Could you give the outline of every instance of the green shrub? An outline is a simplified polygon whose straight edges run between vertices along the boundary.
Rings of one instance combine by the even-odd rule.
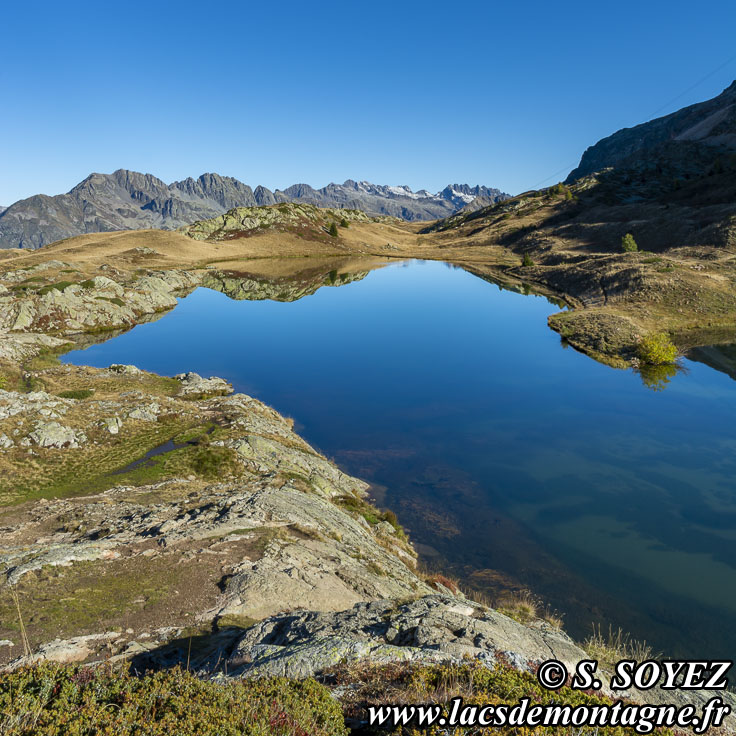
[[[0,374],[0,390],[6,390],[8,383],[7,377],[2,374]]]
[[[677,356],[677,348],[665,333],[652,333],[640,339],[637,346],[637,356],[641,362],[651,365],[662,365],[674,363]]]
[[[124,673],[111,673],[109,668],[86,669],[49,663],[0,674],[0,732],[5,736],[81,736],[91,734],[114,734],[118,736],[158,736],[173,734],[207,736],[347,736],[340,707],[325,688],[313,680],[291,681],[282,678],[237,680],[224,682],[203,681],[189,673],[179,669],[137,677]]]
[[[38,292],[39,295],[42,296],[54,290],[62,292],[70,286],[74,285],[74,282],[64,281],[59,282],[47,285],[41,288]]]
[[[531,257],[528,253],[525,253],[522,260],[522,266],[525,267],[529,267],[534,265],[533,259]]]
[[[337,237],[338,235],[338,231],[336,222],[332,222],[330,226],[328,231],[329,233],[332,237]]]
[[[638,251],[638,246],[632,234],[628,233],[623,236],[621,243],[622,250],[625,252],[634,252]]]
[[[191,460],[191,468],[199,475],[206,478],[216,478],[233,473],[236,465],[234,451],[230,448],[213,445],[208,444],[209,437],[205,435],[202,439],[201,443],[196,449]]]
[[[344,218],[343,218],[340,223],[340,227],[347,228],[349,228],[349,222]]]
[[[402,527],[401,527],[395,512],[389,510],[385,510],[382,515],[383,520],[387,522],[393,526],[398,532],[399,530],[403,531]]]
[[[77,390],[69,390],[63,391],[57,394],[59,397],[69,399],[82,400],[91,397],[94,393],[94,391],[90,389],[79,389]]]

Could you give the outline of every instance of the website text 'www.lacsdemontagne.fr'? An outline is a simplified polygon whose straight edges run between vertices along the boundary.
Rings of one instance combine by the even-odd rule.
[[[572,705],[563,703],[533,703],[527,696],[512,704],[465,704],[461,697],[452,698],[446,705],[432,704],[381,705],[368,707],[370,726],[459,727],[484,727],[488,728],[525,727],[630,727],[640,734],[650,734],[656,727],[688,728],[697,734],[704,734],[710,727],[719,727],[732,710],[719,695],[715,695],[699,707],[693,704],[640,704],[621,701]],[[668,661],[661,664],[650,660],[639,665],[630,659],[617,663],[616,676],[611,682],[612,689],[619,690],[632,686],[648,691],[658,683],[666,690],[726,689],[728,682],[723,675],[732,662],[680,662]],[[546,689],[557,690],[567,681],[567,669],[558,660],[549,660],[540,666],[536,676]],[[602,683],[593,677],[599,663],[593,660],[585,660],[579,663],[571,685],[573,689],[600,689]],[[665,674],[664,685],[659,677]]]

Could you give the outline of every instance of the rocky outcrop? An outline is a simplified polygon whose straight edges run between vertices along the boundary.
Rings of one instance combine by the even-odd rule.
[[[216,377],[212,377],[205,379],[198,374],[193,372],[179,374],[173,377],[181,383],[181,387],[178,393],[179,396],[202,398],[209,396],[226,395],[232,392],[232,385],[223,379]]]
[[[0,357],[18,361],[43,349],[59,347],[65,342],[60,336],[132,327],[146,317],[169,310],[177,304],[177,295],[192,289],[198,284],[199,276],[183,271],[161,271],[134,278],[122,274],[124,284],[102,275],[82,281],[73,282],[61,280],[63,262],[50,261],[28,269],[5,272],[0,277],[0,335],[5,335],[0,347]],[[51,269],[58,270],[57,281],[41,276]],[[48,335],[32,333],[53,333]]]
[[[309,204],[286,203],[269,207],[242,207],[231,210],[220,216],[211,219],[198,221],[180,229],[182,233],[196,240],[216,241],[251,235],[257,232],[270,229],[278,229],[326,235],[329,227],[344,220],[348,222],[368,222],[376,220],[359,210],[339,210],[319,207]]]
[[[287,609],[342,610],[360,601],[421,595],[431,592],[414,570],[416,555],[401,531],[385,521],[365,500],[368,484],[345,474],[293,432],[292,423],[255,399],[241,394],[192,399],[188,386],[198,395],[231,390],[227,382],[185,374],[173,381],[115,366],[105,370],[67,367],[48,369],[45,380],[85,381],[93,397],[69,400],[44,392],[25,394],[0,390],[0,436],[8,439],[0,447],[0,496],[5,503],[19,504],[26,488],[59,497],[18,506],[0,513],[0,587],[18,589],[24,601],[42,584],[46,593],[33,604],[37,615],[28,625],[35,643],[46,641],[45,630],[36,627],[48,617],[44,607],[57,605],[49,586],[83,588],[87,606],[103,605],[105,626],[127,624],[126,590],[147,589],[146,579],[160,579],[155,606],[148,609],[148,623],[133,623],[136,636],[164,626],[210,625],[223,619],[256,620]],[[99,634],[99,621],[85,627],[81,620],[53,621],[53,630],[67,638]],[[146,466],[172,467],[158,483],[125,484]],[[69,462],[77,469],[67,485],[47,476],[44,467],[64,468]],[[142,456],[125,466],[124,446],[145,448],[155,441],[171,437]],[[178,616],[171,613],[178,593],[169,589],[168,580],[176,580],[176,591],[187,591],[190,601]],[[42,583],[52,569],[64,567],[64,577]],[[88,484],[105,490],[86,495],[79,493]],[[110,396],[111,381],[120,382],[120,396]],[[0,638],[12,639],[12,630],[0,626]],[[105,399],[94,399],[96,385],[106,392]],[[95,588],[111,581],[102,599]],[[28,466],[27,447],[34,452],[34,463]],[[193,587],[182,578],[183,563]],[[150,394],[147,386],[170,392]]]
[[[369,658],[374,663],[400,660],[427,663],[442,661],[460,662],[469,657],[494,666],[500,656],[521,669],[530,669],[536,663],[553,658],[573,666],[587,655],[563,633],[543,624],[536,628],[522,625],[499,613],[471,601],[440,595],[428,595],[404,603],[388,600],[357,604],[351,609],[335,613],[329,612],[300,611],[267,618],[249,629],[237,643],[230,657],[228,670],[232,675],[304,677],[312,676],[338,664]]]

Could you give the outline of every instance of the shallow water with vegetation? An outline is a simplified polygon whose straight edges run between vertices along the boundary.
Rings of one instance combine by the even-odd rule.
[[[620,626],[669,654],[724,658],[736,656],[736,444],[736,381],[702,361],[685,359],[676,375],[643,377],[633,371],[614,370],[564,346],[545,320],[560,308],[543,297],[504,290],[461,269],[440,263],[413,261],[374,270],[358,280],[342,279],[294,302],[237,300],[201,287],[162,318],[105,342],[65,355],[67,362],[97,366],[128,362],[167,375],[189,370],[222,377],[295,419],[297,430],[350,473],[369,479],[381,504],[394,510],[409,529],[426,565],[457,574],[467,587],[496,596],[509,589],[529,588],[564,615],[565,629],[580,639],[590,633],[593,621]]]

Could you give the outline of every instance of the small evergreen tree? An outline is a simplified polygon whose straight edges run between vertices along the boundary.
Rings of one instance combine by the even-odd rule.
[[[572,192],[568,189],[566,189],[565,192],[565,200],[567,201],[571,201],[573,198]]]
[[[347,228],[349,228],[349,224],[347,220],[344,218],[343,218],[340,223],[340,227]]]
[[[332,237],[337,237],[338,235],[338,231],[336,222],[332,222],[330,226],[328,231],[329,233]]]
[[[534,265],[533,259],[531,257],[528,253],[525,253],[522,260],[522,266],[525,267],[529,267]]]
[[[622,250],[625,252],[634,252],[638,251],[638,246],[632,234],[628,233],[623,236],[621,243]]]

